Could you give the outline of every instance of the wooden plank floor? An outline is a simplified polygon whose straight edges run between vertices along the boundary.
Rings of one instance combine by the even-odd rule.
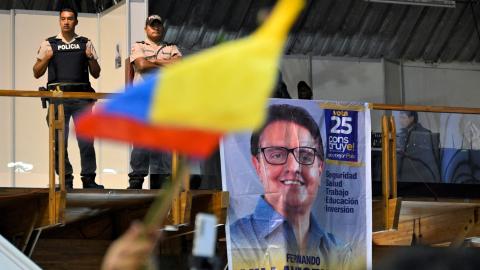
[[[124,208],[135,207],[141,206],[142,208],[147,207],[154,200],[156,196],[161,196],[163,190],[96,190],[76,189],[66,193],[66,207],[64,213],[63,225],[83,219],[92,217],[106,211]],[[0,213],[3,213],[2,220],[9,221],[0,223],[0,233],[16,233],[29,227],[40,228],[48,224],[48,189],[46,188],[0,188]],[[220,190],[191,190],[180,195],[181,200],[180,209],[182,219],[182,223],[191,221],[192,216],[198,212],[207,212],[217,214],[220,221],[224,222],[226,215],[226,208],[228,204],[228,194],[226,197]]]
[[[429,245],[450,245],[453,241],[458,241],[462,242],[465,238],[480,236],[480,222],[478,218],[478,212],[480,208],[480,201],[476,200],[445,199],[440,201],[434,201],[430,198],[403,198],[401,205],[399,219],[398,228],[394,230],[390,230],[374,232],[373,237],[373,242],[375,245],[396,246],[409,246],[414,238],[418,244]]]

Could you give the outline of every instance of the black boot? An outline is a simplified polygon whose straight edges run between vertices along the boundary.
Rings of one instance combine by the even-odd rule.
[[[65,175],[65,184],[66,190],[73,190],[73,179],[74,179],[73,175],[69,174],[70,175]]]
[[[202,180],[202,176],[197,174],[195,174],[190,176],[190,189],[195,189],[195,190],[200,188]]]
[[[150,177],[150,189],[161,189],[164,184],[168,181],[170,181],[170,174],[151,174]]]
[[[99,184],[95,183],[95,178],[93,177],[82,177],[81,179],[83,183],[83,188],[86,189],[104,189],[104,186]]]
[[[130,178],[129,181],[129,187],[126,189],[142,189],[143,184],[144,180],[143,178]]]

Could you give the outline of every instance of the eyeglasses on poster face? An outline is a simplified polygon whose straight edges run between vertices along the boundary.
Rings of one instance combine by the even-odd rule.
[[[316,148],[308,147],[298,147],[289,149],[284,147],[273,146],[269,147],[259,148],[260,152],[262,152],[267,163],[274,165],[282,165],[286,163],[288,158],[288,154],[292,153],[295,159],[299,164],[306,165],[311,165],[314,163],[317,152]]]

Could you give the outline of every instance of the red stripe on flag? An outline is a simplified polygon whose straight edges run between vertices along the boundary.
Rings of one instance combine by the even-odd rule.
[[[147,125],[131,119],[101,113],[97,112],[96,114],[87,114],[80,117],[77,122],[76,131],[79,136],[89,139],[98,138],[103,138],[132,143],[133,145],[154,150],[173,151],[190,156],[204,158],[210,156],[215,149],[217,149],[219,141],[222,136],[222,133],[209,132],[192,129],[166,127]]]

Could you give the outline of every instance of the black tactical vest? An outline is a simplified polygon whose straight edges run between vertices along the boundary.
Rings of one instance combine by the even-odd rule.
[[[53,51],[53,56],[50,60],[48,67],[48,84],[55,83],[84,83],[89,84],[88,61],[85,51],[88,40],[87,38],[78,36],[72,43],[68,44],[64,43],[61,39],[55,37],[51,37],[47,39],[51,46]]]

